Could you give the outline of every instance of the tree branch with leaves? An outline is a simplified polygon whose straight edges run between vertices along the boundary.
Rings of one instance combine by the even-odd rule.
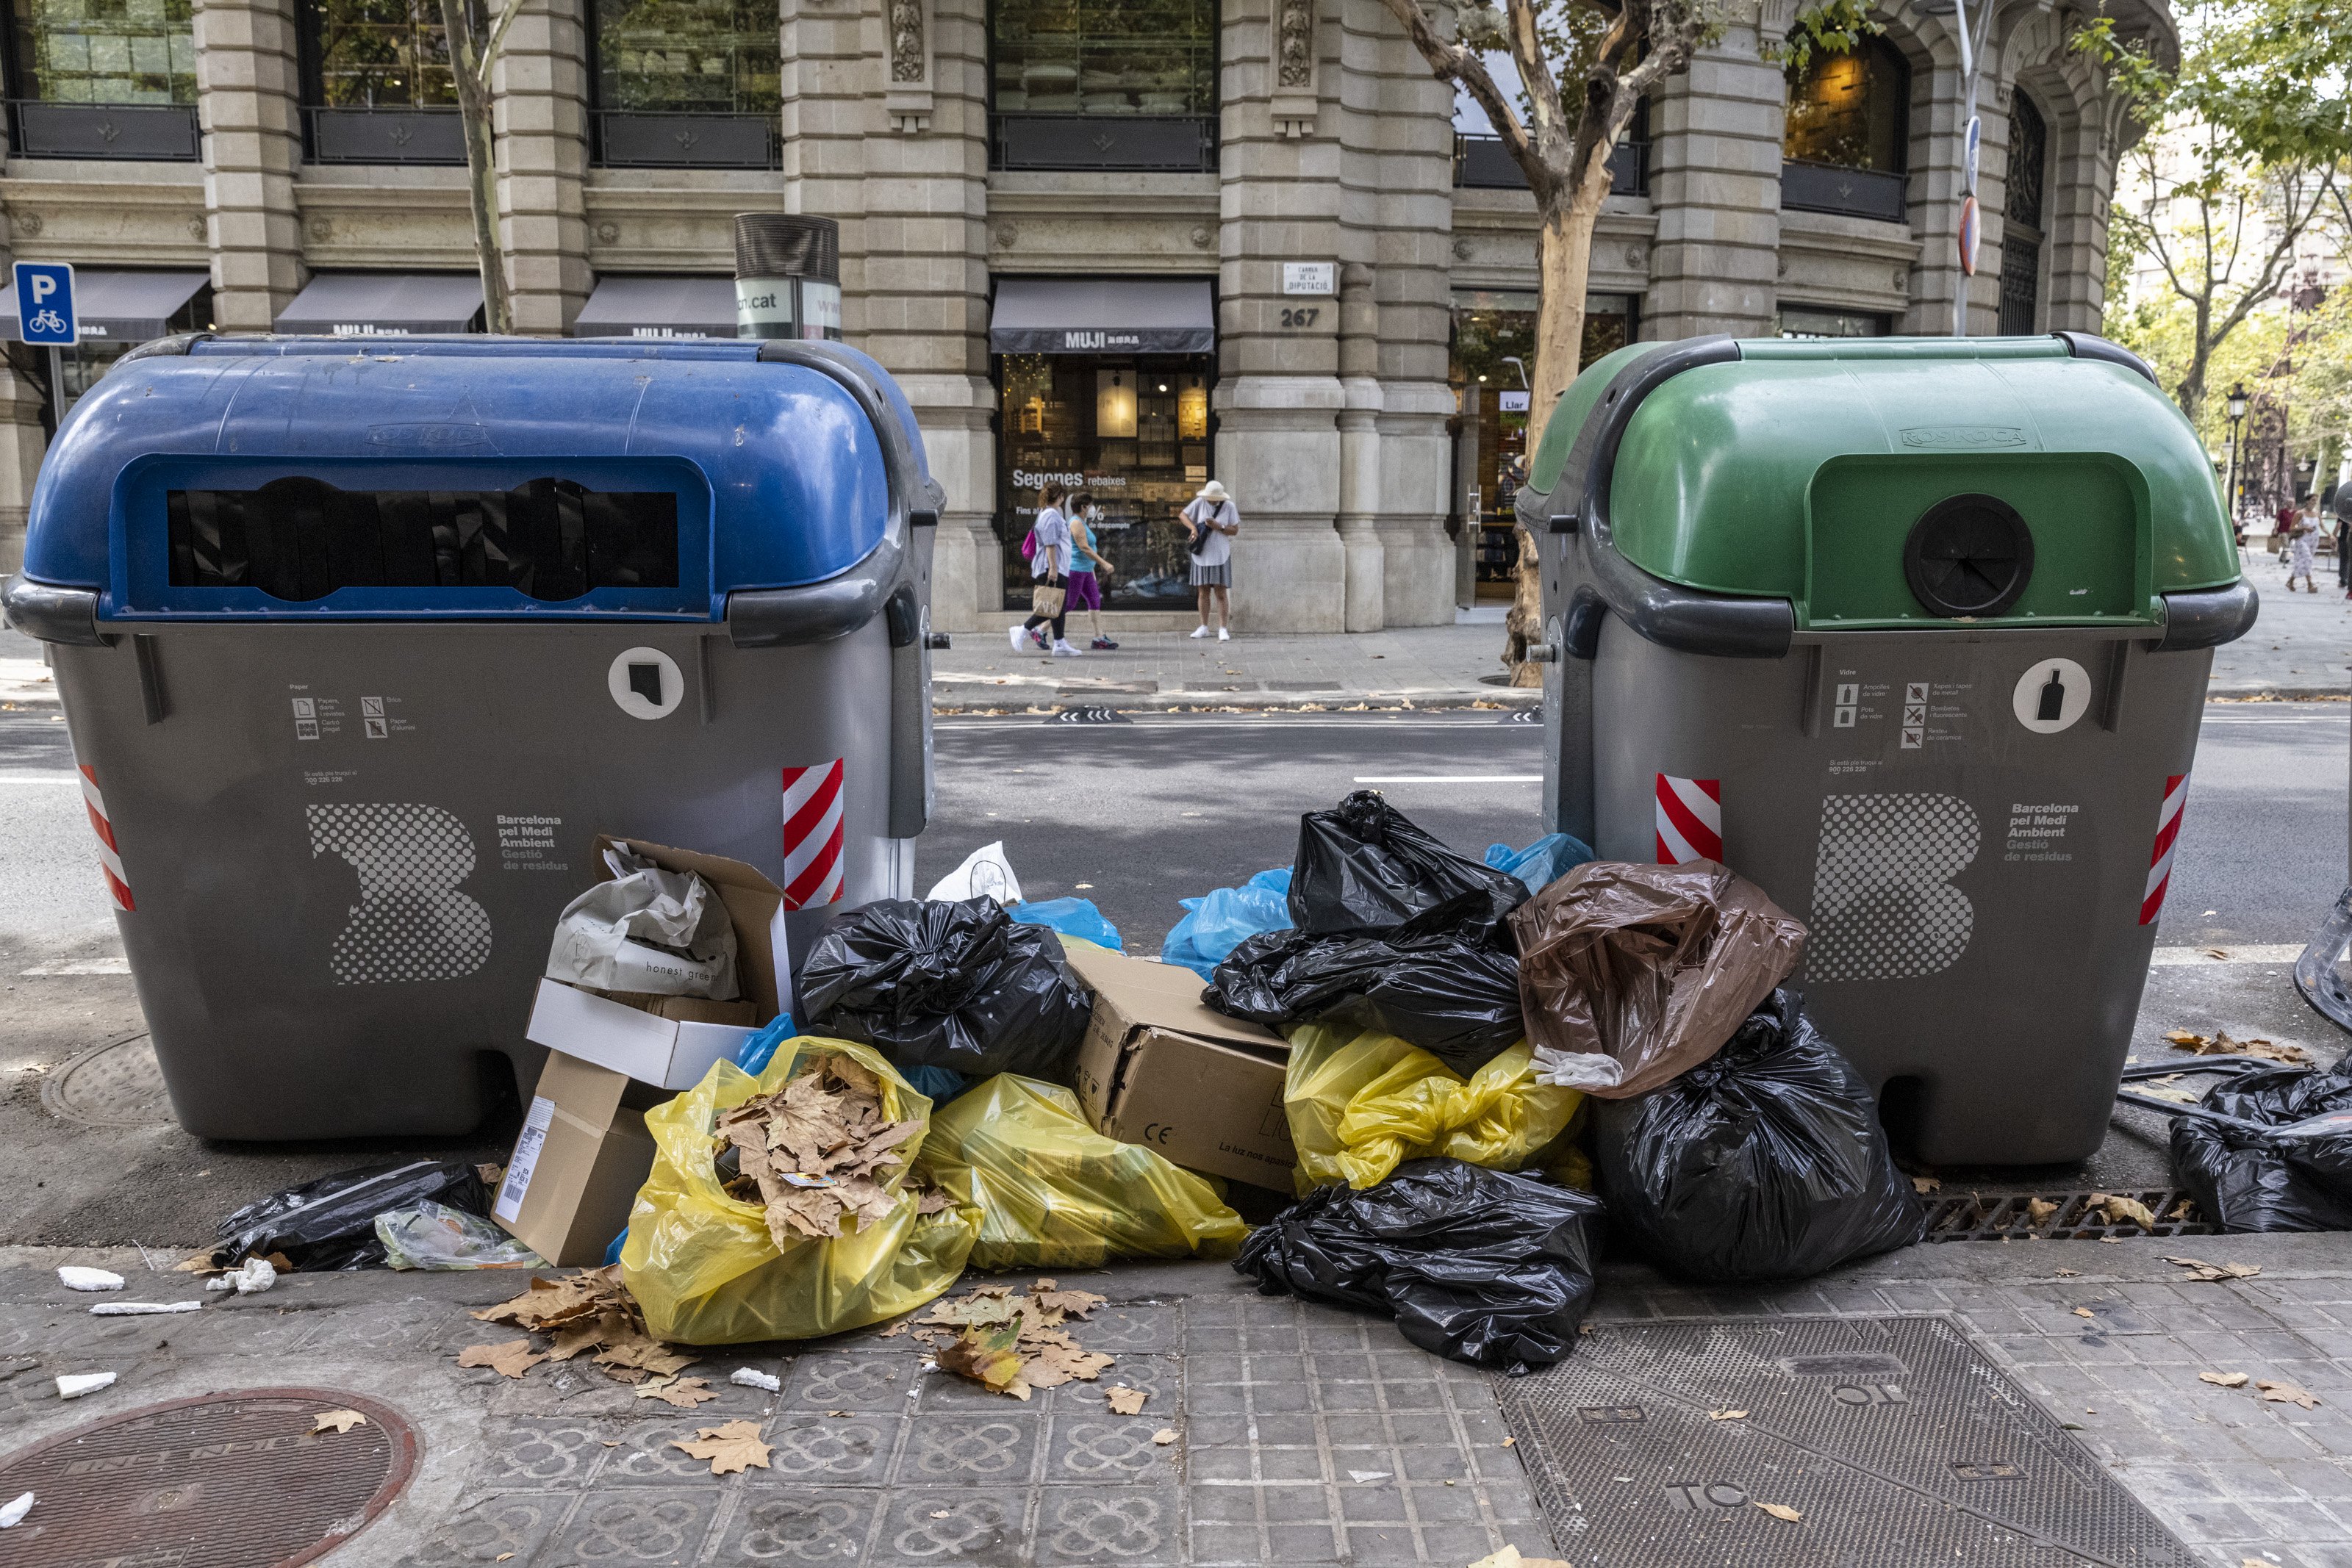
[[[486,329],[496,334],[513,330],[512,312],[499,223],[492,79],[507,35],[522,9],[523,0],[502,0],[494,16],[485,0],[440,0],[467,156],[472,224],[483,289]]]

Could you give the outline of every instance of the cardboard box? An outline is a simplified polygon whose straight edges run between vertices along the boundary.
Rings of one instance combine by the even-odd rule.
[[[1071,947],[1068,964],[1096,997],[1091,1020],[1078,1052],[1075,1074],[1076,1092],[1091,1123],[1108,1136],[1153,1148],[1179,1166],[1284,1192],[1290,1191],[1296,1157],[1281,1101],[1289,1045],[1267,1028],[1216,1014],[1198,1000],[1203,984],[1192,970],[1107,952]]]
[[[782,891],[754,868],[730,859],[602,835],[595,840],[595,863],[604,867],[604,850],[616,846],[669,870],[692,872],[710,882],[728,911],[737,941],[739,986],[756,1015],[751,1023],[708,1021],[741,1009],[735,1004],[681,998],[637,998],[632,994],[599,991],[542,977],[525,1033],[528,1040],[647,1083],[672,1090],[691,1088],[719,1059],[732,1058],[749,1035],[790,1008],[791,968]]]
[[[493,1206],[498,1222],[552,1264],[563,1267],[599,1266],[611,1241],[626,1226],[635,1194],[649,1174],[656,1150],[641,1112],[664,1097],[620,1073],[558,1052],[551,1052]]]

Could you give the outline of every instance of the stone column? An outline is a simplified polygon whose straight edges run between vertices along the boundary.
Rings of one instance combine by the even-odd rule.
[[[293,0],[197,0],[193,14],[208,226],[213,256],[214,320],[225,331],[267,331],[306,278],[293,179],[302,158]]]
[[[1338,372],[1339,311],[1332,298],[1283,294],[1282,263],[1340,259],[1341,147],[1323,122],[1338,112],[1319,89],[1321,77],[1338,73],[1323,53],[1336,31],[1318,9],[1339,0],[1235,0],[1223,13],[1222,87],[1220,377],[1213,403],[1220,418],[1213,468],[1238,502],[1244,526],[1234,545],[1233,607],[1236,627],[1248,632],[1339,632],[1347,626],[1346,556],[1336,528],[1340,487],[1339,413],[1345,401]]]
[[[562,336],[583,308],[594,282],[587,264],[583,188],[588,152],[586,38],[581,10],[566,7],[527,9],[513,25],[493,75],[500,162],[499,204],[515,331],[530,335]]]
[[[1351,263],[1343,269],[1339,298],[1340,322],[1339,365],[1344,406],[1339,416],[1340,460],[1338,522],[1345,558],[1345,629],[1350,632],[1378,631],[1385,628],[1387,580],[1385,551],[1375,514],[1381,498],[1381,435],[1376,426],[1383,392],[1378,377],[1380,316],[1370,270]]]
[[[1654,102],[1652,193],[1657,222],[1643,339],[1669,340],[1702,334],[1765,335],[1776,308],[1785,89],[1781,67],[1762,57],[1764,41],[1785,36],[1793,16],[1790,0],[1765,0],[1757,24],[1732,24],[1718,42],[1696,55],[1686,77]]]
[[[1980,148],[1979,202],[1982,215],[1978,272],[1971,279],[1959,270],[1958,235],[1966,190],[1963,143],[1966,112],[1957,46],[1948,14],[1906,11],[1910,22],[1911,94],[1908,195],[1911,230],[1922,246],[1905,332],[1948,336],[1954,328],[1954,302],[1966,286],[1968,336],[1990,336],[1998,329],[2000,207],[1993,202],[2000,182],[1982,177],[1993,162]],[[1990,48],[1979,67],[1978,110],[1988,145],[2001,118],[1993,101],[1999,54]]]
[[[5,358],[0,358],[0,579],[16,574],[22,567],[28,500],[46,446],[41,394],[30,379],[17,374]],[[0,213],[0,277],[11,277],[15,257],[6,214]],[[0,161],[5,161],[6,143],[5,123],[0,123]],[[12,346],[12,351],[29,358],[42,350]]]

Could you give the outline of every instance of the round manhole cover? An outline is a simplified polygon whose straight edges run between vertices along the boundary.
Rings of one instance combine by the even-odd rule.
[[[38,1500],[23,1522],[0,1536],[0,1568],[26,1568],[118,1563],[203,1563],[208,1568],[286,1568],[310,1561],[356,1533],[397,1495],[414,1470],[417,1444],[406,1421],[378,1402],[342,1392],[289,1387],[208,1396],[144,1407],[68,1432],[0,1462],[0,1495],[34,1491]],[[349,1410],[366,1416],[366,1424],[313,1436],[320,1413]]]
[[[108,1126],[170,1125],[175,1121],[149,1035],[143,1033],[83,1051],[42,1082],[42,1103],[52,1114],[89,1125]]]

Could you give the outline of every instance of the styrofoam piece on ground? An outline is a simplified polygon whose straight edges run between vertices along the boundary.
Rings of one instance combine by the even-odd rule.
[[[59,1281],[68,1289],[81,1291],[104,1291],[123,1290],[126,1282],[123,1277],[109,1270],[83,1266],[65,1265],[58,1268]]]
[[[730,1381],[734,1385],[760,1389],[769,1392],[779,1392],[781,1385],[779,1377],[747,1367],[737,1369],[731,1375]]]
[[[110,1372],[89,1374],[61,1375],[55,1379],[60,1397],[66,1399],[78,1398],[110,1386],[117,1379],[117,1374]]]
[[[0,1530],[11,1529],[24,1519],[36,1501],[36,1493],[27,1490],[5,1505],[0,1505]]]
[[[193,1300],[169,1303],[133,1301],[99,1303],[89,1309],[90,1315],[110,1316],[154,1315],[198,1312],[204,1303]]]

